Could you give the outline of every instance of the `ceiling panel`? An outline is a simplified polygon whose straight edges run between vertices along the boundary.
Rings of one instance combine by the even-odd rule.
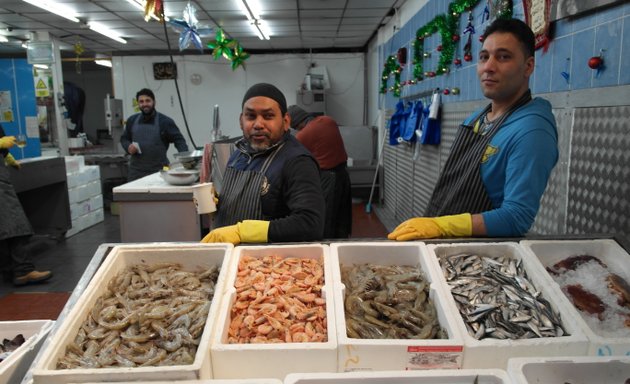
[[[351,50],[363,49],[374,32],[391,17],[392,9],[399,7],[407,0],[260,0],[261,15],[271,30],[271,41],[261,41],[256,37],[236,0],[191,0],[190,4],[196,8],[197,28],[223,28],[228,37],[238,39],[245,50],[253,50],[261,53],[277,51],[336,50],[340,48]],[[74,56],[73,45],[79,41],[85,48],[84,58],[99,52],[114,55],[147,54],[161,55],[169,52],[164,33],[164,26],[155,20],[145,21],[143,11],[124,0],[55,0],[59,3],[77,12],[80,23],[76,23],[19,0],[2,0],[0,7],[0,33],[10,39],[10,43],[0,43],[0,55],[4,57],[24,57],[26,52],[19,45],[36,36],[35,32],[46,32],[61,42],[68,52],[62,51],[62,56]],[[127,40],[128,44],[122,44],[88,29],[86,23],[91,21],[104,24]],[[183,19],[183,12],[189,1],[164,1],[165,14],[172,19]],[[167,30],[172,53],[179,52],[178,41],[179,33],[167,22]],[[204,45],[215,37],[213,33],[201,39]],[[184,53],[198,51],[191,45]]]

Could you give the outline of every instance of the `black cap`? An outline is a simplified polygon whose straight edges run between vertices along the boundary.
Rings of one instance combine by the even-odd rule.
[[[282,92],[278,88],[273,85],[266,83],[259,83],[250,87],[243,97],[242,106],[243,107],[246,101],[251,98],[260,96],[265,97],[271,98],[279,104],[280,109],[283,116],[287,113],[287,105],[286,100]]]

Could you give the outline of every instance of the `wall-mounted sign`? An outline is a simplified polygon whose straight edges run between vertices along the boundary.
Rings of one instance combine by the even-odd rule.
[[[155,80],[168,80],[177,78],[177,68],[176,63],[166,62],[161,63],[153,63],[153,72]]]
[[[55,62],[52,42],[48,41],[44,41],[42,42],[29,42],[27,45],[27,60],[29,64],[50,64]]]

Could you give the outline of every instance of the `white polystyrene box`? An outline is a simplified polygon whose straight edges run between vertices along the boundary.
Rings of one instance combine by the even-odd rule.
[[[559,305],[556,292],[552,290],[550,278],[536,258],[532,257],[517,243],[511,242],[501,242],[497,243],[472,243],[428,244],[428,250],[436,255],[432,258],[435,267],[446,286],[448,304],[457,318],[457,323],[464,340],[464,355],[463,368],[491,368],[506,369],[508,359],[513,357],[585,355],[588,348],[588,339],[572,314],[566,312],[563,306]],[[540,293],[541,297],[547,300],[555,312],[559,313],[564,330],[569,335],[553,338],[507,339],[503,340],[491,339],[484,339],[478,340],[469,334],[455,301],[450,293],[450,289],[442,272],[439,261],[440,256],[448,256],[462,253],[475,253],[491,257],[497,257],[506,255],[512,258],[521,259],[529,280]]]
[[[470,384],[474,383],[481,384],[508,384],[512,383],[506,371],[497,369],[467,369],[455,370],[438,369],[434,370],[412,371],[362,371],[339,373],[299,373],[287,375],[283,384],[400,384]]]
[[[278,379],[209,379],[207,380],[199,380],[169,381],[144,381],[122,382],[115,382],[115,384],[278,384],[282,384],[282,381]],[[98,384],[114,384],[113,382],[98,382]],[[91,383],[81,383],[84,384],[97,384],[95,381]]]
[[[6,321],[0,322],[0,340],[5,339],[12,339],[19,334],[23,335],[25,339],[24,343],[0,363],[0,382],[5,383],[19,383],[27,372],[33,360],[39,351],[43,342],[54,324],[53,320],[27,320],[23,321]]]
[[[335,372],[337,368],[337,342],[336,338],[332,289],[332,276],[328,246],[319,244],[299,244],[293,245],[241,246],[235,247],[225,285],[225,294],[218,317],[216,329],[211,344],[211,353],[213,364],[214,379],[244,379],[266,377],[282,379],[289,373],[298,372]],[[326,301],[327,331],[327,342],[250,344],[229,344],[226,339],[231,319],[230,312],[236,298],[236,291],[234,287],[239,260],[244,255],[254,257],[263,257],[269,255],[278,255],[285,258],[291,257],[321,259],[324,264],[324,284],[322,288],[322,296]]]
[[[607,265],[609,270],[624,278],[628,282],[630,282],[630,256],[615,240],[605,239],[598,240],[525,240],[520,242],[525,250],[533,253],[538,259],[544,268],[552,266],[556,263],[570,256],[589,254],[598,258]],[[598,329],[593,329],[584,320],[581,314],[566,296],[559,285],[551,277],[552,287],[561,305],[566,308],[566,311],[576,318],[590,342],[588,354],[601,356],[612,355],[630,355],[630,328],[628,328],[627,337],[611,337],[598,334]]]
[[[209,354],[209,345],[220,304],[225,276],[225,269],[233,249],[233,245],[220,243],[213,244],[193,243],[149,243],[143,244],[121,245],[114,247],[108,255],[72,309],[67,315],[54,335],[33,371],[34,384],[50,384],[75,382],[80,383],[99,381],[138,381],[207,379],[212,378],[212,366]],[[129,266],[139,264],[151,265],[164,262],[172,262],[181,264],[183,270],[195,270],[217,266],[222,267],[216,283],[216,289],[194,361],[191,365],[121,368],[69,369],[56,369],[57,361],[65,354],[67,345],[76,335],[78,330],[97,300],[105,291],[109,282],[115,275]]]
[[[508,375],[514,384],[562,383],[579,384],[626,384],[630,378],[630,356],[572,357],[567,357],[527,358],[518,358],[510,359],[508,363]]]
[[[357,243],[330,243],[333,274],[335,313],[338,347],[338,372],[375,370],[406,370],[442,368],[446,369],[461,368],[463,357],[463,340],[457,326],[453,315],[445,305],[445,289],[442,281],[436,278],[436,273],[432,264],[428,260],[429,255],[425,244],[421,242],[371,242]],[[386,265],[401,265],[418,266],[430,284],[429,296],[435,306],[440,324],[449,335],[449,339],[356,339],[347,336],[344,300],[346,288],[341,279],[341,266],[348,266],[367,263]]]

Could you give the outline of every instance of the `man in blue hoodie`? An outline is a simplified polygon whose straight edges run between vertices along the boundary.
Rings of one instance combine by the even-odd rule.
[[[428,238],[486,236],[491,237],[524,235],[533,223],[550,174],[558,159],[556,124],[549,101],[539,98],[532,98],[528,83],[535,66],[534,48],[536,39],[530,28],[522,21],[515,19],[497,19],[485,30],[483,45],[478,57],[477,70],[482,92],[492,102],[468,118],[459,129],[448,159],[435,187],[424,217],[413,218],[404,222],[388,235],[388,239],[401,241]]]

